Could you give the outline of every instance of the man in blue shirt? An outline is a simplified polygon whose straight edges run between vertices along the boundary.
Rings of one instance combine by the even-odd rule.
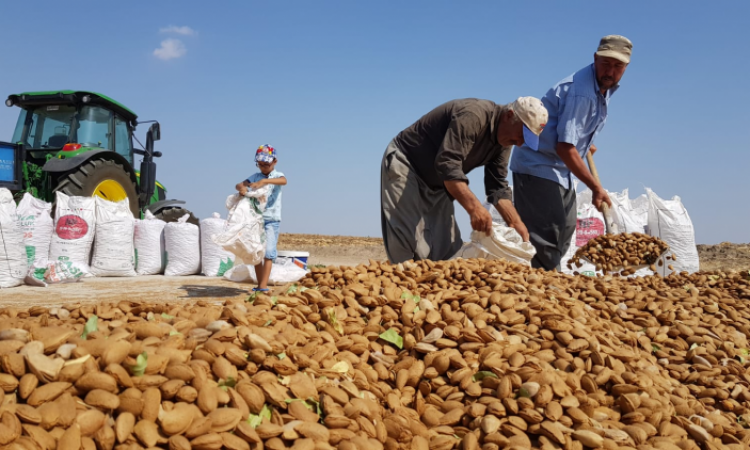
[[[549,113],[548,123],[539,137],[538,150],[534,150],[526,144],[513,150],[510,169],[513,173],[514,203],[520,217],[528,229],[530,240],[537,252],[531,266],[548,270],[560,269],[561,258],[565,253],[576,227],[576,199],[572,176],[576,177],[591,189],[593,204],[599,209],[603,201],[611,206],[611,202],[605,190],[594,178],[583,160],[588,151],[595,152],[594,139],[603,128],[606,121],[608,104],[613,93],[618,89],[620,81],[630,61],[632,43],[624,36],[610,35],[602,38],[594,57],[594,63],[582,69],[553,86],[541,100]]]

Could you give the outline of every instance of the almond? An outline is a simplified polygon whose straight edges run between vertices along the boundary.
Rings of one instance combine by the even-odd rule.
[[[232,408],[221,408],[213,411],[207,416],[211,421],[212,425],[211,428],[211,432],[216,433],[220,433],[233,430],[242,419],[242,414],[238,409]]]

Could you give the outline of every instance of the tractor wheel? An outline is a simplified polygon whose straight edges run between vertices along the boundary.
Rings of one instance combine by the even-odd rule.
[[[128,198],[130,210],[136,218],[140,217],[138,203],[139,199],[136,190],[136,186],[123,166],[111,160],[88,160],[74,171],[63,176],[59,180],[55,192],[59,191],[72,196],[97,196],[107,200],[117,202]]]
[[[167,208],[161,210],[155,214],[155,217],[164,221],[168,223],[172,222],[176,222],[187,213],[191,217],[186,221],[199,227],[199,221],[192,212],[186,209],[181,208],[177,207],[173,207]]]

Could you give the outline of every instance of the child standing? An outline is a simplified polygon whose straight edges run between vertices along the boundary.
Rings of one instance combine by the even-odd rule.
[[[252,290],[258,292],[268,292],[268,282],[272,266],[277,256],[277,244],[281,219],[281,187],[287,184],[284,174],[275,170],[277,159],[277,153],[273,146],[266,144],[259,147],[256,152],[255,161],[260,172],[252,175],[242,182],[236,185],[236,188],[243,197],[247,192],[248,188],[255,189],[268,185],[272,186],[263,215],[266,238],[266,252],[263,261],[255,266],[256,277],[258,281],[258,286]]]

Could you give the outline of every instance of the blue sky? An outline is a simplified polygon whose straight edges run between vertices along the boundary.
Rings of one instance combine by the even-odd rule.
[[[185,1],[133,2],[1,2],[0,17],[6,17],[0,51],[4,67],[0,72],[0,96],[29,90],[84,89],[105,93],[133,109],[143,119],[158,119],[163,127],[157,178],[169,187],[169,197],[183,199],[202,218],[215,211],[225,214],[224,200],[236,183],[257,170],[252,159],[256,146],[267,142],[279,149],[279,168],[290,182],[284,189],[282,232],[380,236],[379,169],[383,151],[391,138],[432,108],[452,98],[477,97],[505,104],[520,96],[542,96],[554,83],[590,63],[601,35],[622,34],[634,41],[633,60],[610,104],[609,121],[598,139],[597,166],[605,188],[613,192],[626,188],[639,195],[649,186],[661,197],[681,196],[695,225],[697,243],[750,242],[750,146],[747,139],[750,68],[748,27],[749,2],[704,2],[462,1],[348,1],[210,2]],[[11,138],[18,110],[1,107],[0,140]],[[483,200],[482,170],[470,173],[470,187]],[[467,216],[457,205],[459,219],[465,240],[471,232]]]

